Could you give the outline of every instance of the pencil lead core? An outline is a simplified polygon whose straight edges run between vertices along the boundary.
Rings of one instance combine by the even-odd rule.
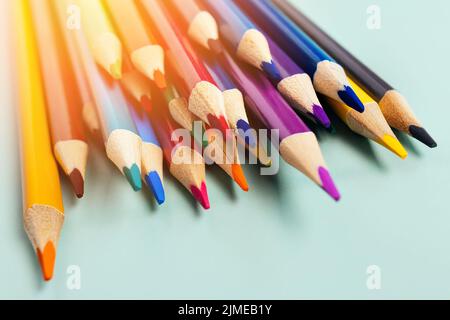
[[[409,126],[409,131],[410,133],[413,137],[426,145],[431,148],[435,148],[437,147],[437,143],[436,142],[429,134],[424,128],[413,125]]]
[[[241,189],[247,192],[249,189],[249,187],[244,173],[241,165],[239,164],[233,164],[232,167],[232,173],[234,181],[241,187]]]
[[[154,81],[156,85],[159,89],[164,89],[168,86],[167,85],[166,81],[165,76],[160,70],[156,70],[154,73],[153,78],[154,76]]]
[[[253,148],[256,147],[257,142],[257,138],[252,130],[252,129],[247,121],[241,119],[239,119],[236,125],[239,133],[240,135],[241,133],[242,137],[247,145]]]
[[[331,125],[331,122],[328,116],[322,107],[318,105],[314,104],[313,107],[313,115],[317,122],[327,129],[330,129]]]
[[[341,196],[329,172],[326,168],[322,167],[319,167],[318,173],[322,183],[322,187],[335,201],[339,201],[341,197]]]
[[[159,175],[156,171],[153,171],[146,175],[145,180],[147,184],[150,188],[155,198],[159,205],[163,204],[165,201],[165,192],[161,179]]]
[[[204,209],[210,209],[210,204],[206,186],[205,182],[202,182],[200,190],[199,188],[195,186],[191,186],[191,192],[195,199],[201,204]]]
[[[354,91],[352,87],[348,86],[344,86],[344,90],[339,91],[338,94],[341,100],[347,105],[353,109],[361,113],[364,112],[365,108],[363,104],[359,98]]]
[[[273,61],[268,62],[262,62],[261,67],[262,70],[268,75],[270,79],[276,83],[279,83],[282,79],[282,78],[279,71],[277,67],[273,62]]]
[[[69,178],[70,181],[74,191],[77,198],[82,198],[84,194],[84,179],[81,173],[78,169],[75,169],[70,173]]]
[[[136,164],[134,164],[129,168],[125,167],[123,168],[123,172],[134,191],[139,191],[142,189],[142,185],[141,176],[139,168]]]
[[[56,256],[56,251],[53,242],[49,241],[45,246],[43,251],[42,253],[40,249],[37,249],[37,254],[38,258],[41,268],[44,280],[47,281],[51,280],[53,276],[55,262]]]
[[[405,159],[407,158],[408,154],[407,152],[402,145],[396,138],[386,134],[382,139],[382,144],[388,149],[400,157],[400,158]]]

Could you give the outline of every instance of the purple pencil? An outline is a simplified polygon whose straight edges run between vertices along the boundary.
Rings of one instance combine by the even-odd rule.
[[[340,195],[327,168],[315,135],[297,115],[273,86],[270,81],[257,70],[253,70],[237,62],[225,51],[221,56],[221,64],[206,58],[210,72],[220,78],[229,77],[233,81],[236,87],[243,93],[246,104],[265,126],[270,129],[279,129],[279,140],[280,144],[279,149],[281,157],[288,163],[302,172],[327,192],[331,197],[337,201],[340,199]],[[230,79],[221,79],[225,82],[229,81]]]
[[[280,73],[282,80],[277,84],[277,88],[279,91],[292,106],[318,123],[327,129],[330,129],[331,123],[326,113],[320,103],[316,93],[310,76],[289,57],[268,35],[266,35],[272,54],[273,61]]]

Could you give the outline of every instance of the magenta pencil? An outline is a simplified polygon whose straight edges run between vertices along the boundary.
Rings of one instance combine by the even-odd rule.
[[[319,101],[310,76],[299,66],[267,35],[266,35],[272,54],[273,61],[280,73],[282,80],[277,83],[277,88],[291,105],[304,114],[311,118],[317,123],[321,124],[325,129],[330,129],[331,125],[331,122]]]
[[[297,115],[273,86],[270,81],[266,78],[258,71],[251,70],[247,67],[237,63],[228,53],[224,52],[221,59],[221,64],[207,59],[210,71],[220,77],[230,77],[234,84],[244,95],[246,104],[265,126],[270,129],[279,129],[279,148],[280,154],[286,162],[298,169],[326,191],[331,197],[337,201],[340,199],[340,194],[335,185],[323,158],[318,142],[315,135]],[[222,72],[224,68],[227,72]]]

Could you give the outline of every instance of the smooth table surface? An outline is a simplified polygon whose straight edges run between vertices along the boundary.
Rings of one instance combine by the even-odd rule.
[[[448,103],[450,42],[446,40],[450,24],[450,2],[443,0],[428,1],[388,0],[304,0],[296,2],[306,13],[407,96],[425,126],[439,142],[438,149],[431,150],[403,135],[399,136],[411,155],[403,162],[381,147],[355,135],[338,122],[336,135],[319,132],[323,152],[343,195],[342,201],[336,205],[317,187],[294,169],[283,164],[277,177],[260,177],[255,169],[245,168],[252,191],[243,194],[219,169],[208,169],[207,180],[213,210],[204,212],[195,205],[188,194],[170,178],[166,180],[167,202],[158,209],[147,192],[134,194],[125,181],[98,150],[92,150],[87,175],[86,197],[80,201],[74,199],[68,186],[64,181],[66,220],[59,246],[55,277],[51,283],[42,283],[36,257],[22,227],[21,191],[17,131],[14,110],[14,88],[9,73],[11,64],[8,52],[7,0],[0,0],[0,105],[2,112],[0,119],[0,151],[1,155],[0,186],[0,298],[51,299],[88,299],[92,298],[225,299],[375,298],[450,298],[450,213],[447,196],[450,189],[450,136],[447,123],[450,113]],[[368,6],[378,3],[382,14],[382,30],[369,30],[366,25]],[[381,271],[381,290],[367,290],[367,270],[369,265],[378,265]],[[81,290],[70,290],[67,284],[70,268],[77,265],[81,272]]]

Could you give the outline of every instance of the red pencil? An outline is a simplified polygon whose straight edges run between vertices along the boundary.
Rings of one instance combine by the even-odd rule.
[[[162,45],[166,52],[166,57],[174,70],[178,82],[183,85],[189,93],[189,110],[210,126],[219,129],[226,135],[229,128],[225,112],[223,96],[204,64],[194,51],[187,39],[171,19],[165,7],[163,6],[161,1],[153,0],[140,0],[141,8],[146,14],[153,30],[157,31],[158,42]]]

